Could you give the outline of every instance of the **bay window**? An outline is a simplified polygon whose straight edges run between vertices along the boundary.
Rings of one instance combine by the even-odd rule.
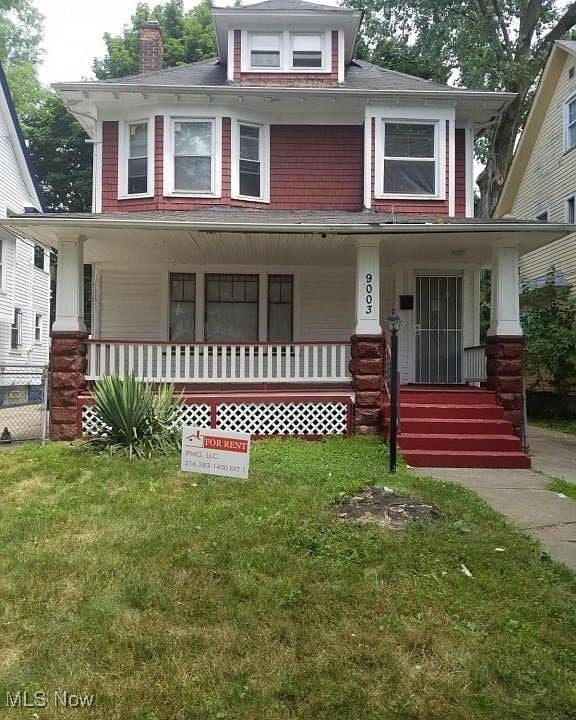
[[[169,327],[170,341],[194,342],[195,338],[196,280],[196,275],[192,273],[170,273],[169,286],[170,290]]]
[[[228,274],[212,273],[205,276],[205,341],[210,342],[254,342],[258,340],[259,284],[259,274]]]
[[[324,66],[323,57],[323,36],[320,34],[307,34],[294,33],[292,36],[292,58],[291,60],[292,68],[297,69],[303,68],[307,69],[312,68],[316,68],[320,69]]]
[[[383,195],[416,196],[438,196],[437,179],[438,169],[437,146],[437,123],[384,121],[383,172],[382,185]]]
[[[250,67],[255,68],[280,68],[281,64],[281,53],[282,35],[279,33],[270,34],[258,33],[251,33],[249,36],[250,60]]]
[[[196,194],[214,194],[214,120],[173,120],[173,191],[178,192]]]

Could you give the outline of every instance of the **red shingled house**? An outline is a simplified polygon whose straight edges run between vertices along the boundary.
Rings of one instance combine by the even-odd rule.
[[[411,464],[525,466],[529,460],[521,453],[521,335],[518,306],[518,256],[565,235],[564,226],[473,219],[473,142],[512,97],[504,93],[480,92],[440,85],[352,59],[361,17],[356,11],[291,0],[267,0],[244,8],[213,8],[218,58],[163,70],[161,32],[153,22],[141,27],[141,74],[116,80],[59,83],[54,87],[95,144],[92,214],[19,217],[4,222],[59,249],[57,310],[52,332],[51,436],[56,440],[94,431],[90,385],[103,374],[132,372],[141,379],[173,382],[186,391],[182,417],[191,422],[264,434],[322,435],[379,432],[387,412],[386,345],[382,321],[394,307],[401,315],[400,352],[402,394],[400,446]],[[494,280],[492,318],[487,353],[479,344],[480,271],[491,266]],[[82,264],[93,267],[91,335],[86,334],[83,310]],[[465,384],[487,380],[487,390]]]

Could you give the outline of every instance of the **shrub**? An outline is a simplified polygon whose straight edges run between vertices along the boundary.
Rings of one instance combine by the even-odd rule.
[[[117,375],[101,377],[96,384],[93,394],[95,402],[93,408],[96,415],[107,429],[91,443],[96,447],[106,449],[110,452],[126,454],[130,457],[148,457],[155,453],[164,454],[179,448],[180,444],[179,409],[174,403],[174,385],[160,385],[156,392],[150,384],[136,380],[132,374],[122,378]]]

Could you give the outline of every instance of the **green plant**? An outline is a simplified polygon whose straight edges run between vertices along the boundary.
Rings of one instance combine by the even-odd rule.
[[[113,453],[122,453],[132,457],[148,457],[155,453],[164,454],[178,448],[180,443],[180,436],[178,424],[179,409],[174,402],[174,385],[160,385],[156,391],[150,384],[136,380],[133,375],[122,377],[113,375],[102,377],[96,384],[94,391],[94,412],[106,428],[104,432],[91,443],[94,447],[106,449]]]
[[[571,294],[571,286],[559,286],[555,284],[555,270],[551,268],[542,287],[524,290],[521,296],[521,312],[525,346],[524,358],[527,373],[534,378],[533,386],[548,381],[559,396],[565,396],[576,383],[576,300]]]

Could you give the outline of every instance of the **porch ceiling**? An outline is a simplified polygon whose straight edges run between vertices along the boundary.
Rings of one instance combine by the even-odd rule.
[[[576,226],[507,220],[442,219],[415,217],[403,218],[400,224],[389,215],[364,212],[292,212],[237,210],[208,210],[188,212],[18,216],[0,220],[0,227],[56,247],[59,239],[86,238],[86,262],[99,262],[225,264],[343,265],[355,263],[356,244],[368,238],[380,241],[382,264],[405,263],[489,263],[491,256],[491,248],[498,245],[517,244],[522,254],[576,231]]]

